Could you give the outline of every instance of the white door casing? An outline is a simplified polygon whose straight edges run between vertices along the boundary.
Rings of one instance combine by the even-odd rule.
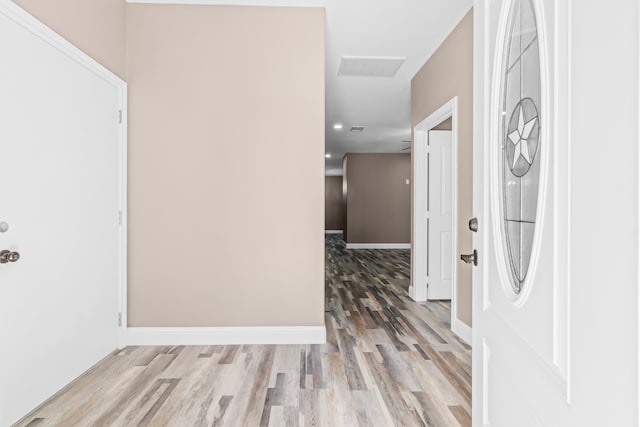
[[[624,19],[618,4],[605,6],[590,2],[539,0],[497,0],[474,2],[474,214],[479,220],[479,231],[473,237],[480,261],[473,274],[473,426],[633,426],[638,424],[637,269],[616,260],[629,256],[637,262],[637,241],[624,236],[624,228],[610,224],[612,212],[631,213],[627,226],[638,227],[637,189],[618,197],[621,181],[637,186],[637,126],[620,127],[615,134],[626,137],[615,147],[633,164],[625,169],[607,153],[597,132],[608,127],[612,105],[606,105],[606,98],[628,101],[624,85],[633,85],[633,79],[596,80],[614,75],[615,66],[599,60],[598,55],[619,60],[621,65],[638,66],[638,40],[621,39],[615,25],[638,28],[638,3],[624,2],[633,17]],[[514,220],[508,199],[509,183],[518,181],[504,171],[510,169],[515,177],[533,163],[534,152],[540,169],[536,204],[522,199],[517,218],[528,227],[534,223],[533,236],[532,246],[526,238],[516,239],[506,230]],[[517,92],[517,86],[509,88],[511,71],[521,66],[523,74],[535,67],[536,55],[541,73],[537,114],[526,113],[529,102],[510,102],[505,93]],[[526,19],[517,21],[526,35],[508,44],[513,6],[533,9],[536,22],[527,28]],[[524,39],[523,51],[532,46],[532,30],[537,31],[537,52],[509,57],[513,45]],[[600,108],[604,123],[584,121]],[[618,56],[605,46],[616,44],[624,53]],[[613,298],[609,303],[602,300],[603,285]],[[595,36],[591,24],[606,21]],[[522,100],[532,97],[520,82]],[[622,181],[615,176],[629,176],[631,170],[635,179]],[[539,140],[535,141],[533,126],[539,126]],[[607,17],[609,9],[616,9],[617,18]],[[635,92],[635,114],[638,121],[638,96]],[[607,222],[607,232],[599,233],[598,227]],[[602,348],[602,341],[615,343],[614,347]],[[600,52],[587,62],[588,52]],[[612,204],[601,204],[605,194]],[[619,303],[632,297],[633,305]],[[583,38],[590,41],[575,49]],[[574,68],[579,62],[590,68]],[[530,187],[519,185],[522,194]],[[629,57],[629,46],[636,47]]]
[[[451,329],[465,341],[471,345],[471,328],[466,327],[457,317],[457,270],[455,264],[458,260],[457,237],[458,220],[457,209],[457,134],[458,119],[457,108],[458,102],[456,97],[454,97],[431,114],[414,128],[414,143],[412,148],[413,174],[412,205],[412,240],[410,297],[416,301],[426,301],[428,296],[428,259],[429,245],[427,220],[429,215],[428,205],[429,175],[427,160],[429,152],[429,131],[444,121],[450,118],[452,123],[451,144],[451,223],[451,246],[450,257],[452,261],[451,284]]]
[[[435,111],[414,128],[414,143],[412,147],[413,174],[412,203],[412,243],[411,266],[411,284],[409,290],[410,297],[416,301],[426,301],[428,296],[428,254],[429,250],[428,227],[429,207],[428,209],[429,173],[427,160],[429,153],[429,131],[447,119],[452,118],[451,149],[451,224],[457,224],[457,181],[456,177],[457,157],[457,97],[454,97]],[[452,326],[457,318],[455,306],[456,280],[456,271],[454,267],[451,275],[452,321]],[[455,260],[457,256],[457,232],[454,225],[451,229],[451,259],[455,268]]]
[[[428,215],[427,219],[428,227],[428,277],[427,300],[452,300],[452,282],[454,265],[453,238],[453,180],[454,166],[452,162],[453,156],[452,131],[444,130],[431,130],[428,134],[429,147],[428,158]]]
[[[10,1],[0,0],[0,54],[3,64],[0,70],[0,182],[3,182],[0,201],[0,220],[9,223],[9,229],[0,235],[0,248],[19,252],[21,257],[16,263],[0,264],[0,335],[3,348],[0,357],[0,425],[10,425],[118,347],[126,320],[121,318],[123,326],[119,328],[119,312],[124,313],[126,288],[126,84]]]

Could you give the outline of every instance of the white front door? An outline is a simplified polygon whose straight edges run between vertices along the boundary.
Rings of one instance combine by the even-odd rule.
[[[427,299],[432,300],[450,300],[452,296],[453,258],[453,238],[452,234],[453,196],[452,131],[444,130],[438,131],[430,130],[428,140],[429,147],[428,174],[428,277]]]
[[[474,268],[474,356],[474,426],[567,426],[568,390],[567,277],[566,258],[568,245],[566,223],[567,208],[566,177],[556,172],[553,167],[567,162],[566,151],[557,141],[553,129],[562,125],[557,120],[558,106],[567,100],[554,93],[556,83],[554,72],[557,44],[564,41],[553,31],[558,17],[552,0],[501,0],[475,4],[476,29],[475,46],[481,57],[476,64],[476,129],[474,149],[474,213],[479,219],[479,230],[474,237],[474,245],[478,252],[478,266]],[[551,102],[554,95],[558,103]]]
[[[473,236],[479,264],[474,268],[473,345],[473,425],[505,427],[550,426],[637,426],[638,397],[637,302],[637,175],[629,172],[637,169],[637,116],[632,110],[616,123],[616,138],[606,139],[614,144],[617,155],[609,154],[597,133],[609,127],[611,109],[602,99],[637,99],[637,75],[624,75],[626,88],[601,90],[620,69],[604,61],[609,44],[621,39],[616,27],[633,28],[638,16],[637,3],[625,12],[615,11],[616,19],[602,17],[607,8],[597,2],[538,0],[496,0],[474,2],[474,214],[479,218],[479,231]],[[637,68],[637,25],[634,42],[620,42],[624,53],[613,55],[618,64]],[[592,23],[609,21],[594,37]],[[626,225],[611,224],[617,216],[624,216]],[[598,53],[586,61],[593,47]]]
[[[121,103],[121,89],[60,50],[61,42],[54,46],[40,36],[49,32],[10,2],[1,2],[0,9],[0,145],[0,220],[9,228],[0,234],[0,249],[20,254],[0,258],[0,425],[7,426],[16,421],[118,347],[118,286],[120,278],[119,204],[120,200],[119,163],[120,137],[119,110]]]

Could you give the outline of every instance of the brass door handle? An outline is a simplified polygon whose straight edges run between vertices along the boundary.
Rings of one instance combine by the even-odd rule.
[[[14,251],[14,252],[7,250],[4,250],[0,251],[0,264],[2,264],[10,262],[16,262],[20,259],[20,255],[19,253]]]
[[[475,266],[479,265],[478,264],[478,255],[477,250],[474,249],[472,254],[462,254],[460,257],[462,261],[468,264],[472,264],[471,263]]]

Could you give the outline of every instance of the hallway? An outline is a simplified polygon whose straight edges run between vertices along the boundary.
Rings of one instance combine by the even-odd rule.
[[[449,330],[449,303],[415,303],[405,294],[409,284],[409,250],[346,250],[340,235],[326,235],[326,311],[327,343],[323,345],[269,345],[162,347],[128,347],[111,355],[19,425],[38,426],[294,426],[298,425],[355,426],[470,426],[471,386],[471,350]]]

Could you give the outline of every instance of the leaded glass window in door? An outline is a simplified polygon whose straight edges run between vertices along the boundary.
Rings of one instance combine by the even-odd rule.
[[[508,264],[513,290],[517,295],[521,292],[530,267],[535,231],[541,168],[540,152],[542,148],[540,138],[542,124],[540,119],[541,97],[541,78],[538,34],[534,7],[531,0],[513,0],[511,7],[505,41],[505,53],[502,67],[501,132],[501,166],[502,218]]]

